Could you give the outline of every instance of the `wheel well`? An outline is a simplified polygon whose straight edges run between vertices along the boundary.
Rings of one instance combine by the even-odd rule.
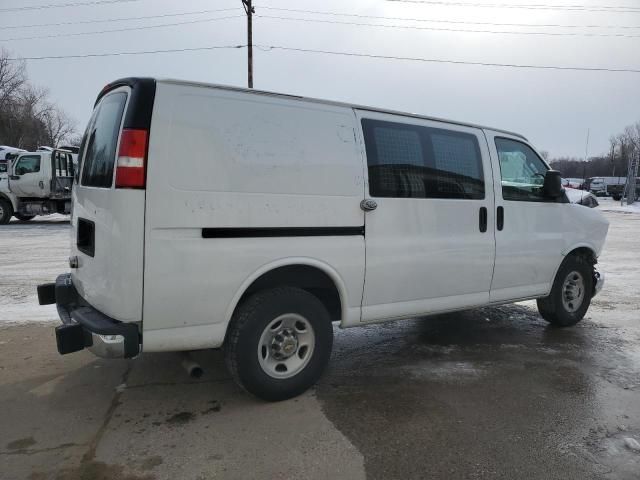
[[[567,256],[575,256],[583,258],[593,265],[597,264],[597,258],[594,252],[590,248],[586,247],[579,247],[569,252]]]
[[[12,201],[8,196],[3,193],[0,193],[0,199],[4,200],[7,202],[8,202],[12,209],[14,209],[14,206]]]
[[[335,284],[328,274],[315,267],[306,265],[290,265],[277,268],[266,273],[256,279],[247,289],[243,294],[238,303],[238,306],[251,295],[258,291],[277,287],[288,286],[300,288],[307,291],[315,296],[325,305],[332,321],[341,320],[342,314],[342,307],[339,292]]]

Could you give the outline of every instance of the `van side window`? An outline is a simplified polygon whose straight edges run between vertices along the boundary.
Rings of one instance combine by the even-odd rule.
[[[97,187],[111,187],[113,179],[113,172],[117,145],[122,117],[127,97],[125,91],[106,95],[99,105],[94,117],[87,130],[83,142],[86,146],[83,153],[82,174],[82,185]]]
[[[474,199],[484,199],[484,179],[481,155],[476,137],[472,134],[400,123],[363,119],[362,121],[368,165],[370,196],[375,197]]]
[[[23,175],[29,173],[34,173],[40,171],[40,155],[27,155],[20,158],[16,164],[14,171],[16,175]]]
[[[543,193],[544,176],[548,168],[536,153],[527,144],[511,139],[496,137],[495,142],[499,160],[501,173],[502,195],[504,200],[523,201],[550,201]]]

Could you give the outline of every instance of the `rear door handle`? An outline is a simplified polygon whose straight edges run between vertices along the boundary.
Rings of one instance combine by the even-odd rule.
[[[496,219],[497,225],[497,230],[502,231],[504,226],[504,210],[502,206],[498,206],[500,207],[497,207],[497,221]]]
[[[483,233],[487,231],[487,208],[485,207],[481,207],[479,213],[479,226],[480,232],[484,232]]]

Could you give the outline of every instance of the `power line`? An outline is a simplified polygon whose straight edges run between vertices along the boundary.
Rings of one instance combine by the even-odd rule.
[[[370,54],[355,52],[336,51],[312,49],[270,45],[253,45],[265,52],[278,50],[332,55],[390,60],[465,65],[512,68],[595,72],[632,73],[640,73],[640,68],[620,68],[573,66],[515,64],[507,63],[463,61],[428,58]],[[246,48],[246,44],[236,45],[210,46],[175,49],[140,51],[94,53],[90,54],[44,56],[32,57],[12,58],[6,59],[11,61],[83,58],[152,54],[200,51],[220,49],[237,49]]]
[[[308,22],[359,26],[378,27],[382,28],[403,29],[456,32],[519,35],[554,36],[579,36],[604,37],[639,38],[640,34],[636,35],[631,34],[615,33],[575,32],[550,32],[528,31],[506,31],[484,30],[475,30],[455,28],[428,27],[424,26],[396,25],[391,25],[351,22],[347,22],[332,20],[284,17],[267,15],[256,15],[262,18]]]
[[[505,26],[528,27],[550,27],[573,28],[600,28],[633,29],[640,29],[640,26],[606,25],[586,25],[564,24],[543,24],[511,23],[479,22],[470,21],[452,20],[432,19],[382,16],[346,13],[324,11],[280,8],[265,6],[260,6],[259,9],[314,14],[318,14],[334,16],[340,16],[386,20],[395,20],[419,22],[438,23],[464,24],[475,25]]]
[[[563,70],[568,71],[603,72],[632,73],[640,73],[640,69],[626,68],[616,68],[594,67],[541,65],[517,64],[486,62],[461,61],[415,57],[409,57],[385,55],[368,54],[353,52],[335,51],[308,49],[280,46],[260,45],[254,45],[258,48],[266,52],[273,50],[280,50],[323,54],[344,56],[382,59],[434,63],[470,65],[493,67],[515,68],[528,69]]]
[[[86,54],[66,55],[44,56],[30,57],[10,58],[6,59],[10,61],[33,60],[66,59],[90,58],[99,57],[119,56],[140,55],[151,54],[168,53],[185,52],[200,51],[220,49],[238,49],[245,48],[247,45],[224,45],[222,46],[214,46],[198,47],[174,49],[139,51],[111,52]]]
[[[587,5],[561,5],[539,4],[515,4],[493,3],[483,3],[453,2],[438,0],[385,0],[392,2],[437,5],[463,7],[496,8],[526,9],[533,10],[549,10],[572,11],[606,12],[617,13],[640,13],[640,8],[636,7],[596,5],[591,6]]]
[[[536,27],[541,28],[545,27],[562,28],[592,28],[615,29],[640,29],[640,26],[616,25],[597,25],[551,24],[509,23],[482,22],[455,20],[431,19],[404,17],[394,17],[337,12],[310,10],[283,8],[264,6],[258,7],[263,10],[269,10],[346,17],[420,22],[497,26],[520,27]],[[0,30],[31,28],[36,27],[64,26],[86,24],[139,20],[173,17],[232,11],[237,10],[237,8],[226,8],[224,9],[212,9],[153,15],[126,17],[121,17],[102,19],[82,20],[63,22],[0,26]]]
[[[209,22],[243,17],[245,15],[236,15],[234,16],[220,17],[216,18],[191,20],[190,21],[178,22],[165,24],[133,27],[128,27],[98,31],[67,33],[54,34],[48,35],[24,37],[19,37],[0,39],[0,42],[14,41],[19,40],[26,40],[52,38],[78,36],[99,34],[130,31],[141,30],[165,27]]]
[[[25,25],[16,25],[0,26],[0,30],[26,28],[38,27],[61,26],[84,24],[104,23],[120,21],[141,20],[171,17],[200,14],[233,11],[237,10],[237,8],[227,8],[225,9],[219,9],[205,10],[186,12],[166,14],[131,17],[124,17],[104,19],[97,19],[81,21],[75,21],[52,23],[31,24]]]
[[[135,2],[140,0],[94,0],[96,1],[78,2],[72,2],[61,4],[48,4],[32,6],[13,7],[5,8],[1,8],[0,12],[27,11],[25,10],[37,10],[55,8],[71,7],[84,6],[94,6],[106,4],[122,3]]]

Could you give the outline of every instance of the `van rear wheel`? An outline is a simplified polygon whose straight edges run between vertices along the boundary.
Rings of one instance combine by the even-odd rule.
[[[279,401],[297,396],[315,384],[323,372],[330,358],[333,340],[333,328],[328,311],[319,299],[305,290],[291,287],[280,287],[255,293],[238,307],[229,326],[224,348],[225,361],[230,372],[236,382],[247,391],[260,398],[269,401]]]
[[[13,214],[13,208],[10,202],[3,198],[0,198],[0,225],[8,224]]]
[[[578,255],[570,255],[564,260],[559,269],[549,296],[536,300],[539,312],[543,318],[554,326],[565,327],[575,325],[584,317],[591,301],[593,289],[593,265],[585,257]]]

